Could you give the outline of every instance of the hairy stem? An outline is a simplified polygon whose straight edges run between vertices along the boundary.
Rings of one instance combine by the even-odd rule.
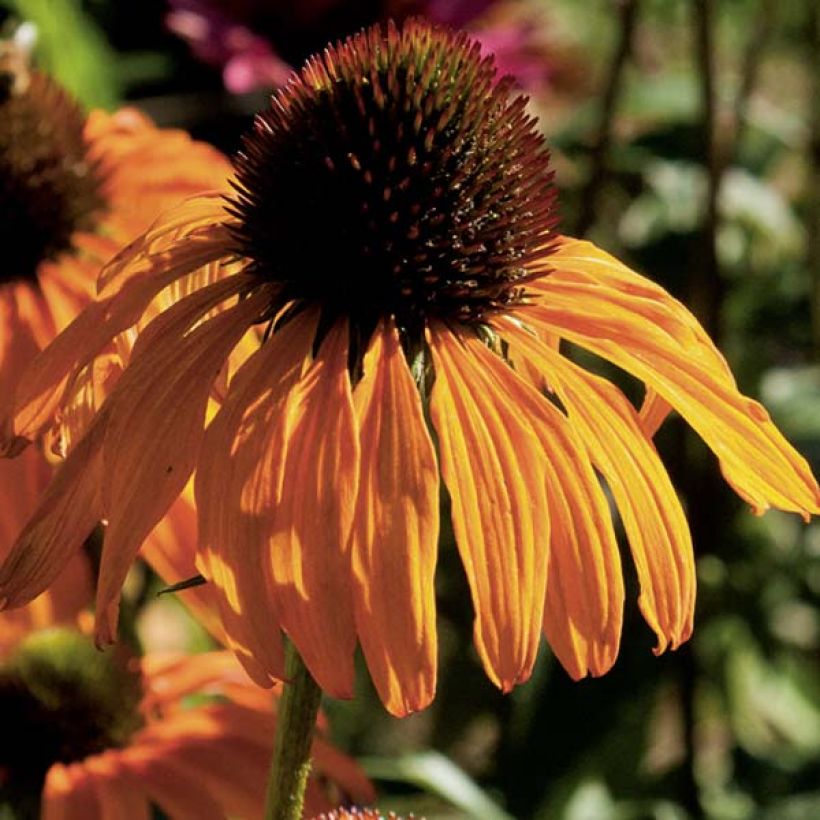
[[[265,816],[266,820],[302,820],[304,797],[310,766],[310,754],[317,715],[321,699],[321,690],[313,679],[293,644],[287,642],[286,670],[289,681],[285,686],[279,706],[274,750],[268,783]]]

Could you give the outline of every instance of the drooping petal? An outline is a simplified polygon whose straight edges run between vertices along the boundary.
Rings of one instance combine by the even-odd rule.
[[[639,413],[639,418],[641,427],[646,435],[651,438],[656,434],[668,415],[672,410],[672,406],[652,388],[648,387],[642,404]]]
[[[312,365],[287,392],[273,421],[270,440],[280,452],[272,457],[280,461],[281,479],[271,487],[251,481],[246,488],[247,512],[269,522],[266,567],[270,574],[270,583],[280,607],[281,621],[317,682],[327,693],[340,698],[353,697],[354,671],[353,662],[356,640],[350,573],[349,538],[355,510],[359,470],[359,445],[347,366],[348,352],[346,323],[339,323],[330,330]]]
[[[166,514],[157,524],[142,545],[140,554],[166,584],[174,585],[196,576],[197,516],[194,504],[192,482],[189,481],[182,493],[173,503]],[[225,644],[224,630],[220,623],[213,585],[203,584],[192,588],[175,592],[174,596],[182,601],[194,614],[197,620],[219,642]]]
[[[538,298],[520,311],[522,318],[540,331],[556,333],[602,356],[643,380],[690,423],[720,459],[721,469],[729,484],[760,514],[771,505],[807,516],[820,510],[820,490],[806,462],[783,437],[760,404],[738,393],[724,360],[690,313],[677,301],[589,243],[565,243],[550,258],[555,270],[537,282]]]
[[[624,589],[620,557],[607,501],[592,468],[588,452],[571,423],[552,403],[534,389],[525,384],[518,387],[519,408],[529,419],[547,457],[547,495],[550,513],[550,556],[544,618],[544,632],[555,654],[573,678],[578,679],[590,673],[596,676],[604,674],[614,663],[619,648],[622,620]],[[523,356],[520,363],[530,363]]]
[[[184,487],[196,463],[203,431],[210,386],[233,346],[261,312],[270,295],[262,288],[231,309],[190,329],[212,307],[243,288],[243,277],[234,277],[211,286],[174,306],[159,317],[140,339],[131,362],[108,399],[109,419],[105,436],[103,506],[108,521],[97,592],[97,638],[100,643],[114,641],[119,591],[141,544]]]
[[[204,230],[200,235],[192,235],[162,255],[139,260],[138,271],[126,281],[117,293],[92,303],[41,353],[35,358],[18,383],[15,396],[14,417],[0,418],[0,455],[17,453],[29,440],[33,440],[49,423],[70,377],[87,364],[107,346],[117,334],[136,322],[153,297],[172,281],[224,255],[226,251],[226,237],[220,233],[215,235]]]
[[[261,685],[271,685],[271,677],[283,678],[284,668],[278,604],[262,569],[266,548],[270,499],[279,489],[282,456],[271,433],[283,399],[309,362],[317,321],[315,316],[300,316],[278,331],[237,371],[225,401],[206,431],[194,486],[199,517],[200,569],[215,585],[221,616],[232,648],[250,676]],[[257,513],[246,498],[252,486],[265,506]]]
[[[105,398],[109,395],[122,372],[122,367],[117,357],[112,354],[102,354],[81,370],[73,380],[63,399],[54,425],[49,431],[45,439],[48,451],[64,459],[70,451],[82,437],[93,421]]]
[[[107,298],[113,296],[134,276],[142,276],[147,268],[152,268],[152,257],[164,257],[163,262],[171,261],[167,255],[173,254],[176,245],[189,243],[192,239],[197,243],[206,236],[224,246],[228,237],[224,225],[227,215],[224,209],[224,196],[217,191],[190,198],[167,210],[157,217],[149,229],[123,249],[105,265],[97,280],[98,298]]]
[[[695,593],[694,559],[688,524],[668,475],[651,442],[642,431],[635,410],[614,385],[585,371],[538,341],[512,321],[503,319],[498,321],[505,338],[543,372],[566,409],[570,423],[586,446],[591,460],[607,481],[621,515],[636,567],[641,590],[639,600],[641,611],[658,638],[657,653],[663,652],[669,642],[675,648],[691,634]]]
[[[687,341],[697,352],[704,365],[722,373],[726,379],[734,383],[731,371],[724,357],[714,345],[697,319],[682,303],[653,281],[633,271],[618,260],[586,241],[563,237],[555,244],[547,258],[549,275],[529,282],[534,289],[549,293],[553,287],[565,284],[595,284],[608,288],[616,303],[623,298],[623,304],[630,305],[637,299],[644,309],[655,316],[659,325],[672,335]]]
[[[442,475],[451,497],[453,528],[471,589],[475,613],[474,641],[489,677],[506,692],[530,676],[540,639],[547,575],[549,534],[545,455],[528,421],[517,411],[518,383],[501,378],[496,355],[475,337],[457,336],[440,326],[434,326],[429,334],[436,374],[431,401],[431,417],[439,438]]]
[[[31,448],[13,460],[0,460],[0,561],[2,561],[36,508],[40,496],[48,484],[53,471],[49,466],[42,452],[37,448]]]
[[[82,440],[71,453],[44,492],[36,509],[9,552],[0,568],[0,608],[14,607],[26,604],[50,586],[79,549],[102,517],[102,506],[99,491],[102,474],[102,443],[108,414],[103,411]]]
[[[439,483],[435,451],[426,426],[419,394],[401,349],[396,327],[379,325],[364,359],[364,373],[353,394],[360,429],[361,467],[358,502],[352,533],[352,552],[357,631],[373,682],[387,710],[399,717],[427,706],[435,694],[437,655],[434,583],[439,524]]]

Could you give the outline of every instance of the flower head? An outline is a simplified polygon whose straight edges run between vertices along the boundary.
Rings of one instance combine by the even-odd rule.
[[[607,482],[628,536],[641,588],[639,604],[662,650],[688,639],[696,594],[692,548],[684,512],[650,437],[671,406],[694,427],[718,456],[725,477],[758,513],[773,505],[808,516],[817,511],[820,494],[812,473],[755,402],[739,394],[723,359],[692,315],[666,292],[591,245],[557,235],[546,149],[533,121],[469,38],[412,22],[365,31],[311,60],[259,117],[236,162],[236,194],[228,200],[198,197],[165,216],[107,267],[100,280],[100,298],[41,355],[19,386],[7,447],[31,437],[59,406],[67,385],[171,283],[205,282],[144,326],[128,365],[0,570],[0,593],[14,606],[33,594],[43,565],[66,559],[98,517],[108,520],[97,601],[99,639],[114,637],[118,591],[140,543],[196,470],[200,570],[217,589],[223,622],[236,653],[252,677],[263,685],[283,674],[280,629],[290,636],[319,684],[336,697],[352,695],[354,649],[359,642],[376,686],[389,711],[401,715],[429,704],[436,681],[435,575],[441,482],[449,495],[453,529],[473,599],[475,644],[488,676],[506,692],[531,674],[542,631],[573,678],[607,671],[618,653],[624,592],[619,552],[601,477]],[[605,357],[647,384],[647,398],[640,414],[614,385],[578,366],[558,350],[563,338]],[[216,417],[205,419],[214,380],[236,342],[255,324],[265,328],[264,342],[231,379]]]
[[[30,633],[0,664],[0,712],[6,729],[0,749],[1,804],[24,816],[38,816],[37,805],[41,804],[40,816],[82,819],[99,816],[145,815],[152,803],[170,817],[228,816],[250,818],[262,816],[265,783],[276,720],[270,696],[251,684],[228,652],[213,652],[195,656],[150,655],[138,661],[121,652],[99,653],[85,634],[69,628],[52,628]],[[326,811],[347,800],[372,801],[373,789],[356,765],[319,736],[314,741],[314,762],[319,775],[308,783],[307,804],[311,813]],[[37,738],[35,743],[20,743],[20,738]]]
[[[392,316],[417,346],[430,318],[474,323],[521,300],[530,262],[543,254],[554,224],[552,180],[545,143],[524,111],[525,98],[510,99],[510,80],[496,82],[491,60],[481,58],[477,44],[413,23],[401,33],[389,27],[386,39],[377,27],[336,47],[327,58],[311,58],[299,79],[284,87],[269,110],[260,114],[236,161],[237,197],[230,210],[238,218],[233,232],[239,253],[253,262],[247,271],[278,288],[280,305],[291,301],[320,307],[329,320],[346,315],[366,339],[379,319]]]
[[[57,330],[61,330],[92,295],[98,269],[120,247],[144,230],[158,213],[193,192],[224,186],[229,169],[225,159],[215,150],[176,131],[159,131],[136,111],[124,110],[112,116],[98,111],[86,116],[62,88],[46,75],[29,68],[13,41],[0,43],[0,237],[6,250],[0,278],[2,357],[0,361],[0,386],[10,390],[12,372],[27,364],[24,347],[43,346]]]
[[[227,159],[207,144],[195,142],[181,131],[159,130],[135,110],[123,110],[113,115],[94,110],[87,116],[55,81],[30,67],[24,45],[14,40],[0,43],[0,239],[7,250],[0,273],[0,401],[10,401],[20,374],[36,355],[93,297],[98,272],[120,247],[142,232],[156,215],[187,196],[204,188],[225,188],[230,169]],[[17,460],[0,462],[0,557],[4,558],[22,532],[53,472],[39,448],[31,448]],[[78,554],[67,572],[51,574],[49,590],[27,607],[7,614],[1,621],[0,645],[6,647],[24,633],[47,624],[68,621],[89,602],[91,572]],[[192,549],[196,538],[191,502],[180,500],[146,543],[144,554],[170,584],[194,573]],[[101,390],[116,372],[129,345],[122,343],[117,353],[100,360],[93,372]],[[214,630],[213,613],[206,608],[202,590],[184,593],[186,600]],[[66,433],[83,418],[81,400],[63,408],[63,425]],[[183,533],[190,537],[189,558],[180,546]]]

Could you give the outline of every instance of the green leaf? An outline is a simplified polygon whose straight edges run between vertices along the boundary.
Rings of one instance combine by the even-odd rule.
[[[119,103],[120,92],[115,53],[109,46],[104,35],[95,22],[83,9],[79,0],[0,0],[0,6],[6,6],[19,20],[33,23],[37,29],[37,41],[34,52],[37,65],[53,76],[85,106],[112,109]]]
[[[466,817],[484,820],[512,820],[511,816],[504,811],[466,774],[446,757],[435,751],[427,751],[400,756],[396,758],[372,757],[358,760],[370,778],[402,782],[412,784],[441,797],[460,810]]]

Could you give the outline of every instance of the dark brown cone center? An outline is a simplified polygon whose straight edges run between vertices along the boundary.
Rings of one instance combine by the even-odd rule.
[[[0,267],[0,283],[22,279],[36,282],[37,269],[42,262],[55,260],[72,247],[72,237],[75,231],[92,229],[103,205],[97,170],[87,157],[87,146],[83,137],[84,115],[68,95],[45,76],[35,72],[23,77],[0,72],[0,240],[3,250],[3,261]]]
[[[522,98],[512,99],[508,81],[496,82],[494,66],[467,37],[435,29],[419,21],[409,21],[402,30],[373,28],[315,57],[258,118],[236,161],[238,188],[230,209],[241,221],[236,233],[239,252],[252,259],[252,269],[262,278],[284,284],[283,298],[303,300],[367,325],[384,316],[393,316],[403,329],[419,329],[431,317],[479,323],[488,312],[505,309],[520,299],[529,261],[544,250],[555,224],[549,155]]]
[[[0,744],[0,814],[4,805],[23,811],[15,816],[37,816],[37,812],[26,813],[39,797],[47,771],[55,763],[71,763],[113,747],[122,747],[142,724],[142,718],[137,708],[142,692],[141,678],[110,651],[103,653],[96,649],[90,639],[70,629],[56,628],[32,633],[0,664],[0,724],[3,728]]]

